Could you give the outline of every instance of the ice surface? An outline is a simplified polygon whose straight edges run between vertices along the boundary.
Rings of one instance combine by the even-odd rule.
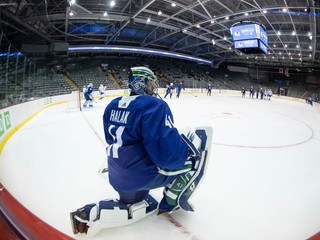
[[[190,94],[182,94],[179,99],[165,99],[173,113],[176,127],[180,130],[186,126],[210,125],[213,129],[213,140],[212,151],[206,177],[191,200],[195,208],[195,212],[176,211],[170,217],[152,215],[135,224],[123,228],[107,229],[100,232],[94,239],[154,239],[207,239],[284,240],[305,239],[319,232],[320,212],[320,114],[309,105],[275,98],[270,101],[257,99],[241,98],[239,91],[239,95],[214,95],[210,97],[199,93],[197,98]],[[116,198],[117,194],[108,183],[107,176],[103,176],[97,172],[104,165],[106,157],[102,118],[104,109],[111,98],[98,100],[94,107],[80,112],[66,112],[66,106],[62,105],[51,107],[42,112],[11,137],[1,154],[0,165],[0,179],[3,185],[25,206],[39,217],[59,230],[73,237],[80,239],[84,236],[73,236],[69,221],[69,212],[86,204],[109,198]],[[161,198],[162,188],[151,192],[158,200]]]

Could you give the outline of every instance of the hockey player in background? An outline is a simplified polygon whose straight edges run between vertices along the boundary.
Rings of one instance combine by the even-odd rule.
[[[211,96],[212,87],[211,83],[209,83],[207,89],[207,96]]]
[[[170,98],[172,98],[173,91],[174,87],[173,89],[173,83],[170,83],[170,85],[167,85],[166,93],[164,97],[165,98],[168,96],[166,95],[170,95]]]
[[[102,85],[104,84],[100,84],[99,89],[100,99],[99,97],[100,100],[103,99],[104,95],[105,95],[106,87]]]
[[[245,98],[246,90],[243,86],[241,90],[242,94],[242,98]]]
[[[107,151],[108,163],[108,175],[110,184],[119,193],[119,199],[105,200],[87,205],[70,214],[72,226],[74,234],[92,232],[96,232],[103,228],[126,225],[142,218],[158,208],[158,213],[169,212],[179,208],[178,199],[187,184],[191,184],[192,176],[199,172],[201,159],[199,155],[199,148],[195,147],[195,136],[189,137],[179,133],[175,127],[172,113],[166,102],[158,98],[156,92],[158,84],[155,74],[149,69],[145,67],[133,67],[130,72],[129,79],[130,96],[119,97],[112,100],[105,110],[103,117],[103,123],[106,142],[108,143]],[[159,187],[164,187],[163,198],[159,204],[148,192]]]
[[[176,97],[179,98],[182,88],[184,91],[185,89],[183,85],[181,81],[177,86],[176,89]]]
[[[82,89],[82,92],[83,96],[81,97],[85,98],[85,93],[87,90],[87,86],[85,84]]]
[[[92,96],[93,90],[93,85],[94,84],[90,83],[87,88],[84,94],[85,100],[84,105],[83,103],[83,107],[88,107],[89,104],[89,107],[93,107],[92,103],[93,101],[93,94]]]
[[[313,105],[313,98],[311,97],[307,97],[306,99],[306,103],[311,105],[312,107]]]
[[[253,87],[254,86],[251,86],[249,92],[250,97],[249,95],[249,97],[253,98],[254,97],[254,93],[255,91]]]

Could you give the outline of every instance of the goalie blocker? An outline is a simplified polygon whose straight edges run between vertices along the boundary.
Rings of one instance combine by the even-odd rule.
[[[74,212],[70,213],[73,234],[84,233],[89,236],[93,236],[102,229],[128,225],[140,220],[158,210],[158,202],[149,194],[143,201],[132,204],[125,204],[115,200],[105,200],[101,201],[97,204],[89,204],[82,208],[81,208]],[[166,186],[164,194],[168,202],[175,206],[168,211],[171,212],[180,208],[186,211],[193,211],[194,209],[189,200],[200,183],[205,173],[209,157],[212,139],[212,127],[197,127],[195,133],[191,130],[186,134],[181,135],[183,139],[187,144],[189,148],[189,155],[195,159],[193,169],[185,174],[179,176],[170,184]],[[161,203],[159,204],[159,214],[167,211],[161,211]]]

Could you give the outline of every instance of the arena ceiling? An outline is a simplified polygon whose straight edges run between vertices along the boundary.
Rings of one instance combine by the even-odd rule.
[[[214,61],[215,65],[225,62],[234,63],[247,63],[272,66],[284,66],[320,68],[319,33],[320,0],[314,0],[154,0],[29,0],[1,0],[0,7],[1,19],[1,29],[7,39],[19,49],[23,43],[28,44],[49,45],[53,43],[67,43],[71,46],[76,45],[102,45],[131,46],[163,50],[186,54]],[[264,25],[268,34],[268,54],[244,54],[235,49],[230,32],[230,27],[234,24],[242,21],[252,21]]]

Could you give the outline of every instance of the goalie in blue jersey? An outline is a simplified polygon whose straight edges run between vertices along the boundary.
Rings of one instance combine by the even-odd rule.
[[[199,152],[193,143],[194,137],[181,136],[175,127],[172,113],[166,102],[158,98],[156,93],[158,85],[156,76],[151,70],[145,67],[132,67],[130,73],[129,80],[130,96],[119,97],[112,100],[105,110],[103,117],[103,122],[106,141],[108,145],[107,149],[109,182],[119,195],[119,199],[101,201],[97,204],[89,204],[70,214],[74,234],[87,232],[91,228],[97,229],[125,225],[138,220],[156,210],[160,213],[172,211],[179,208],[178,197],[190,179],[190,173],[194,172],[196,163],[199,158]],[[160,204],[149,194],[149,190],[164,187],[164,194]]]

